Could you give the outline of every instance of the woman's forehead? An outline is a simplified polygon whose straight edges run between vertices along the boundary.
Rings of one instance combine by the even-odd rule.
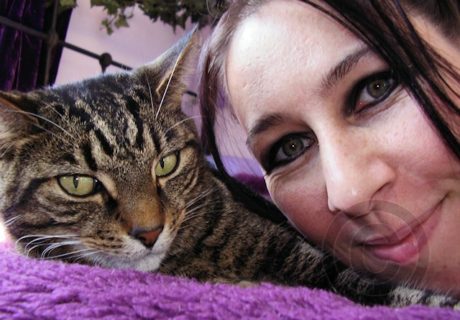
[[[264,5],[256,12],[244,20],[233,36],[226,62],[226,78],[230,100],[240,121],[246,126],[249,114],[257,115],[263,111],[267,111],[266,99],[270,100],[275,105],[281,105],[286,104],[286,96],[277,93],[290,91],[289,99],[303,96],[307,92],[317,91],[324,77],[342,59],[364,45],[362,41],[332,18],[307,4],[296,0],[273,0]],[[246,114],[243,118],[239,109],[243,109]]]

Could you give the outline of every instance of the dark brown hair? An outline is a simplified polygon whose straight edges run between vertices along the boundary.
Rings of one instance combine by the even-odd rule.
[[[408,16],[407,12],[422,15],[456,45],[460,47],[460,1],[456,0],[324,0],[320,1],[300,0],[312,6],[335,19],[358,36],[383,58],[396,73],[401,82],[418,102],[425,113],[438,131],[441,138],[451,151],[460,159],[460,107],[454,103],[453,97],[460,98],[460,93],[451,88],[445,79],[448,78],[460,83],[460,71],[456,69],[418,35]],[[206,149],[212,156],[218,169],[226,176],[231,184],[233,180],[227,173],[221,159],[215,135],[215,124],[219,108],[229,105],[226,94],[225,80],[225,60],[229,45],[235,30],[244,19],[269,0],[253,0],[245,1],[237,0],[230,3],[228,9],[217,24],[206,45],[201,60],[202,76],[200,88],[200,101],[203,118],[202,141]],[[255,199],[245,199],[250,202]]]

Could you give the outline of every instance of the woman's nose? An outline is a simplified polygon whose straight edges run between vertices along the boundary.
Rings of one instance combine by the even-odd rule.
[[[351,132],[343,133],[332,135],[325,141],[320,142],[320,149],[321,163],[325,181],[328,200],[328,206],[331,211],[340,211],[350,215],[358,216],[367,214],[369,209],[370,201],[376,198],[379,192],[385,192],[385,188],[389,187],[394,177],[394,172],[383,152],[385,148],[368,137],[362,132]]]

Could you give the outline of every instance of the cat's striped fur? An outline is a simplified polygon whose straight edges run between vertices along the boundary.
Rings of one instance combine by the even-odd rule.
[[[382,304],[398,306],[419,303],[441,306],[455,306],[458,300],[406,288],[394,288],[388,284],[364,278],[309,244],[284,222],[275,222],[249,210],[235,199],[215,172],[209,168],[200,149],[193,121],[181,112],[180,105],[183,88],[181,81],[192,43],[185,39],[155,62],[132,73],[108,75],[65,86],[26,93],[0,93],[0,209],[9,231],[21,252],[29,256],[79,262],[117,268],[127,268],[193,277],[202,280],[234,282],[247,281],[268,281],[290,285],[302,285],[333,290],[363,304]],[[63,185],[62,176],[97,178],[92,193],[82,196],[69,195]],[[157,175],[156,169],[171,154],[178,162],[169,174]],[[278,213],[274,207],[267,203],[267,211]],[[74,188],[79,184],[73,179]]]

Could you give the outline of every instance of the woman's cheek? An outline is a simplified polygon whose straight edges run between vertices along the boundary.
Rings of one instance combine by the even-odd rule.
[[[297,227],[298,213],[290,204],[298,203],[298,196],[297,192],[291,188],[292,183],[283,179],[284,177],[280,175],[274,175],[266,178],[267,185],[271,198],[275,204],[284,214],[290,221],[293,225]],[[300,231],[303,233],[301,229]]]
[[[277,175],[266,177],[267,186],[271,197],[276,206],[280,209],[296,229],[307,238],[318,244],[323,243],[326,239],[329,227],[331,226],[328,217],[331,217],[327,209],[325,196],[320,192],[321,188],[317,188],[314,183],[304,183],[309,179],[299,179],[299,176],[286,178],[289,176]]]

